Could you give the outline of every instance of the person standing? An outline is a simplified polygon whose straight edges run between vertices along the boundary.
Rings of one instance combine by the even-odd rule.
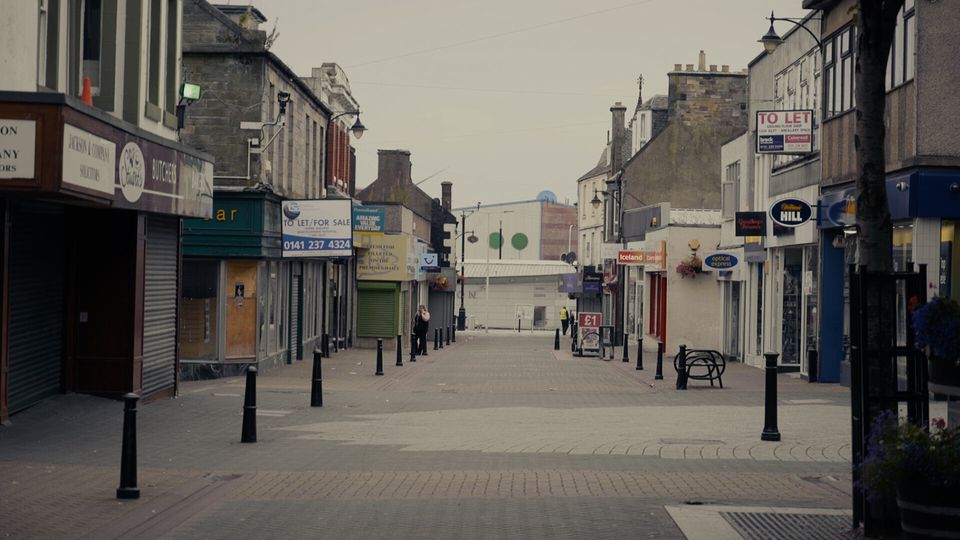
[[[562,326],[562,332],[565,337],[569,326],[569,314],[567,308],[563,305],[560,310],[560,318]]]
[[[414,319],[413,330],[417,340],[418,354],[423,355],[427,355],[427,335],[429,327],[430,313],[424,305],[420,305]]]

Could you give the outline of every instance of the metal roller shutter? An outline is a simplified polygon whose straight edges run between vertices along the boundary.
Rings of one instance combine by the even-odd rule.
[[[291,283],[290,300],[290,341],[288,349],[289,360],[298,360],[302,358],[301,316],[302,308],[302,298],[301,275],[295,273],[292,277]],[[296,272],[299,270],[295,269],[292,271]]]
[[[46,397],[61,392],[64,333],[64,230],[62,207],[37,203],[18,207],[12,212],[11,219],[9,267],[8,407],[11,414],[32,405]]]
[[[146,267],[144,291],[144,327],[143,350],[144,354],[142,383],[145,396],[175,385],[176,345],[176,326],[178,291],[179,218],[152,215],[147,218],[146,237]]]
[[[363,337],[392,337],[396,335],[398,302],[396,284],[391,283],[378,287],[363,287],[359,289],[358,297],[357,335]]]

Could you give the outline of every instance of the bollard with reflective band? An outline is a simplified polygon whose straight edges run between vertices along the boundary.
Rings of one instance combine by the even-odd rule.
[[[554,350],[559,350],[560,348],[560,329],[556,329],[555,331]]]
[[[686,390],[687,388],[686,352],[686,345],[680,345],[678,357],[678,364],[676,388],[682,390]]]
[[[777,361],[779,355],[776,353],[763,353],[766,361],[765,370],[765,403],[764,426],[761,438],[764,441],[781,441],[781,436],[777,424],[777,374],[778,372]]]
[[[123,424],[120,481],[116,494],[117,499],[137,499],[141,495],[137,483],[137,442],[136,425],[137,403],[140,398],[136,393],[128,393],[123,396],[124,402],[124,420]]]
[[[384,375],[383,368],[383,359],[382,350],[383,342],[382,338],[378,338],[377,341],[376,369],[375,375],[380,376]]]
[[[402,356],[402,335],[398,334],[396,342],[396,367],[403,367]]]
[[[322,352],[318,347],[313,353],[312,381],[311,388],[311,407],[323,407],[322,388]]]
[[[663,360],[664,346],[663,342],[658,342],[657,347],[657,356],[656,367],[655,380],[663,380]]]
[[[248,366],[246,372],[246,385],[244,399],[243,417],[241,443],[253,443],[257,442],[256,410],[256,386],[257,368],[253,366]]]
[[[627,363],[629,362],[629,355],[628,351],[629,347],[628,344],[628,339],[629,335],[625,332],[623,335],[622,350],[622,362]]]
[[[409,362],[416,362],[417,350],[419,346],[418,340],[415,334],[411,334],[410,349],[410,353]]]

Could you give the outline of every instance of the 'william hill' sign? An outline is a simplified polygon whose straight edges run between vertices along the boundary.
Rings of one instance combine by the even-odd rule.
[[[812,215],[812,207],[806,202],[799,199],[783,199],[773,204],[770,209],[770,216],[773,222],[785,227],[796,227],[805,223],[811,219]]]

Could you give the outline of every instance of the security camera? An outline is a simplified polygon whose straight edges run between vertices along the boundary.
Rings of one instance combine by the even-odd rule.
[[[290,94],[287,92],[281,91],[277,93],[277,99],[279,107],[279,111],[280,115],[285,114],[287,104],[290,100]]]

